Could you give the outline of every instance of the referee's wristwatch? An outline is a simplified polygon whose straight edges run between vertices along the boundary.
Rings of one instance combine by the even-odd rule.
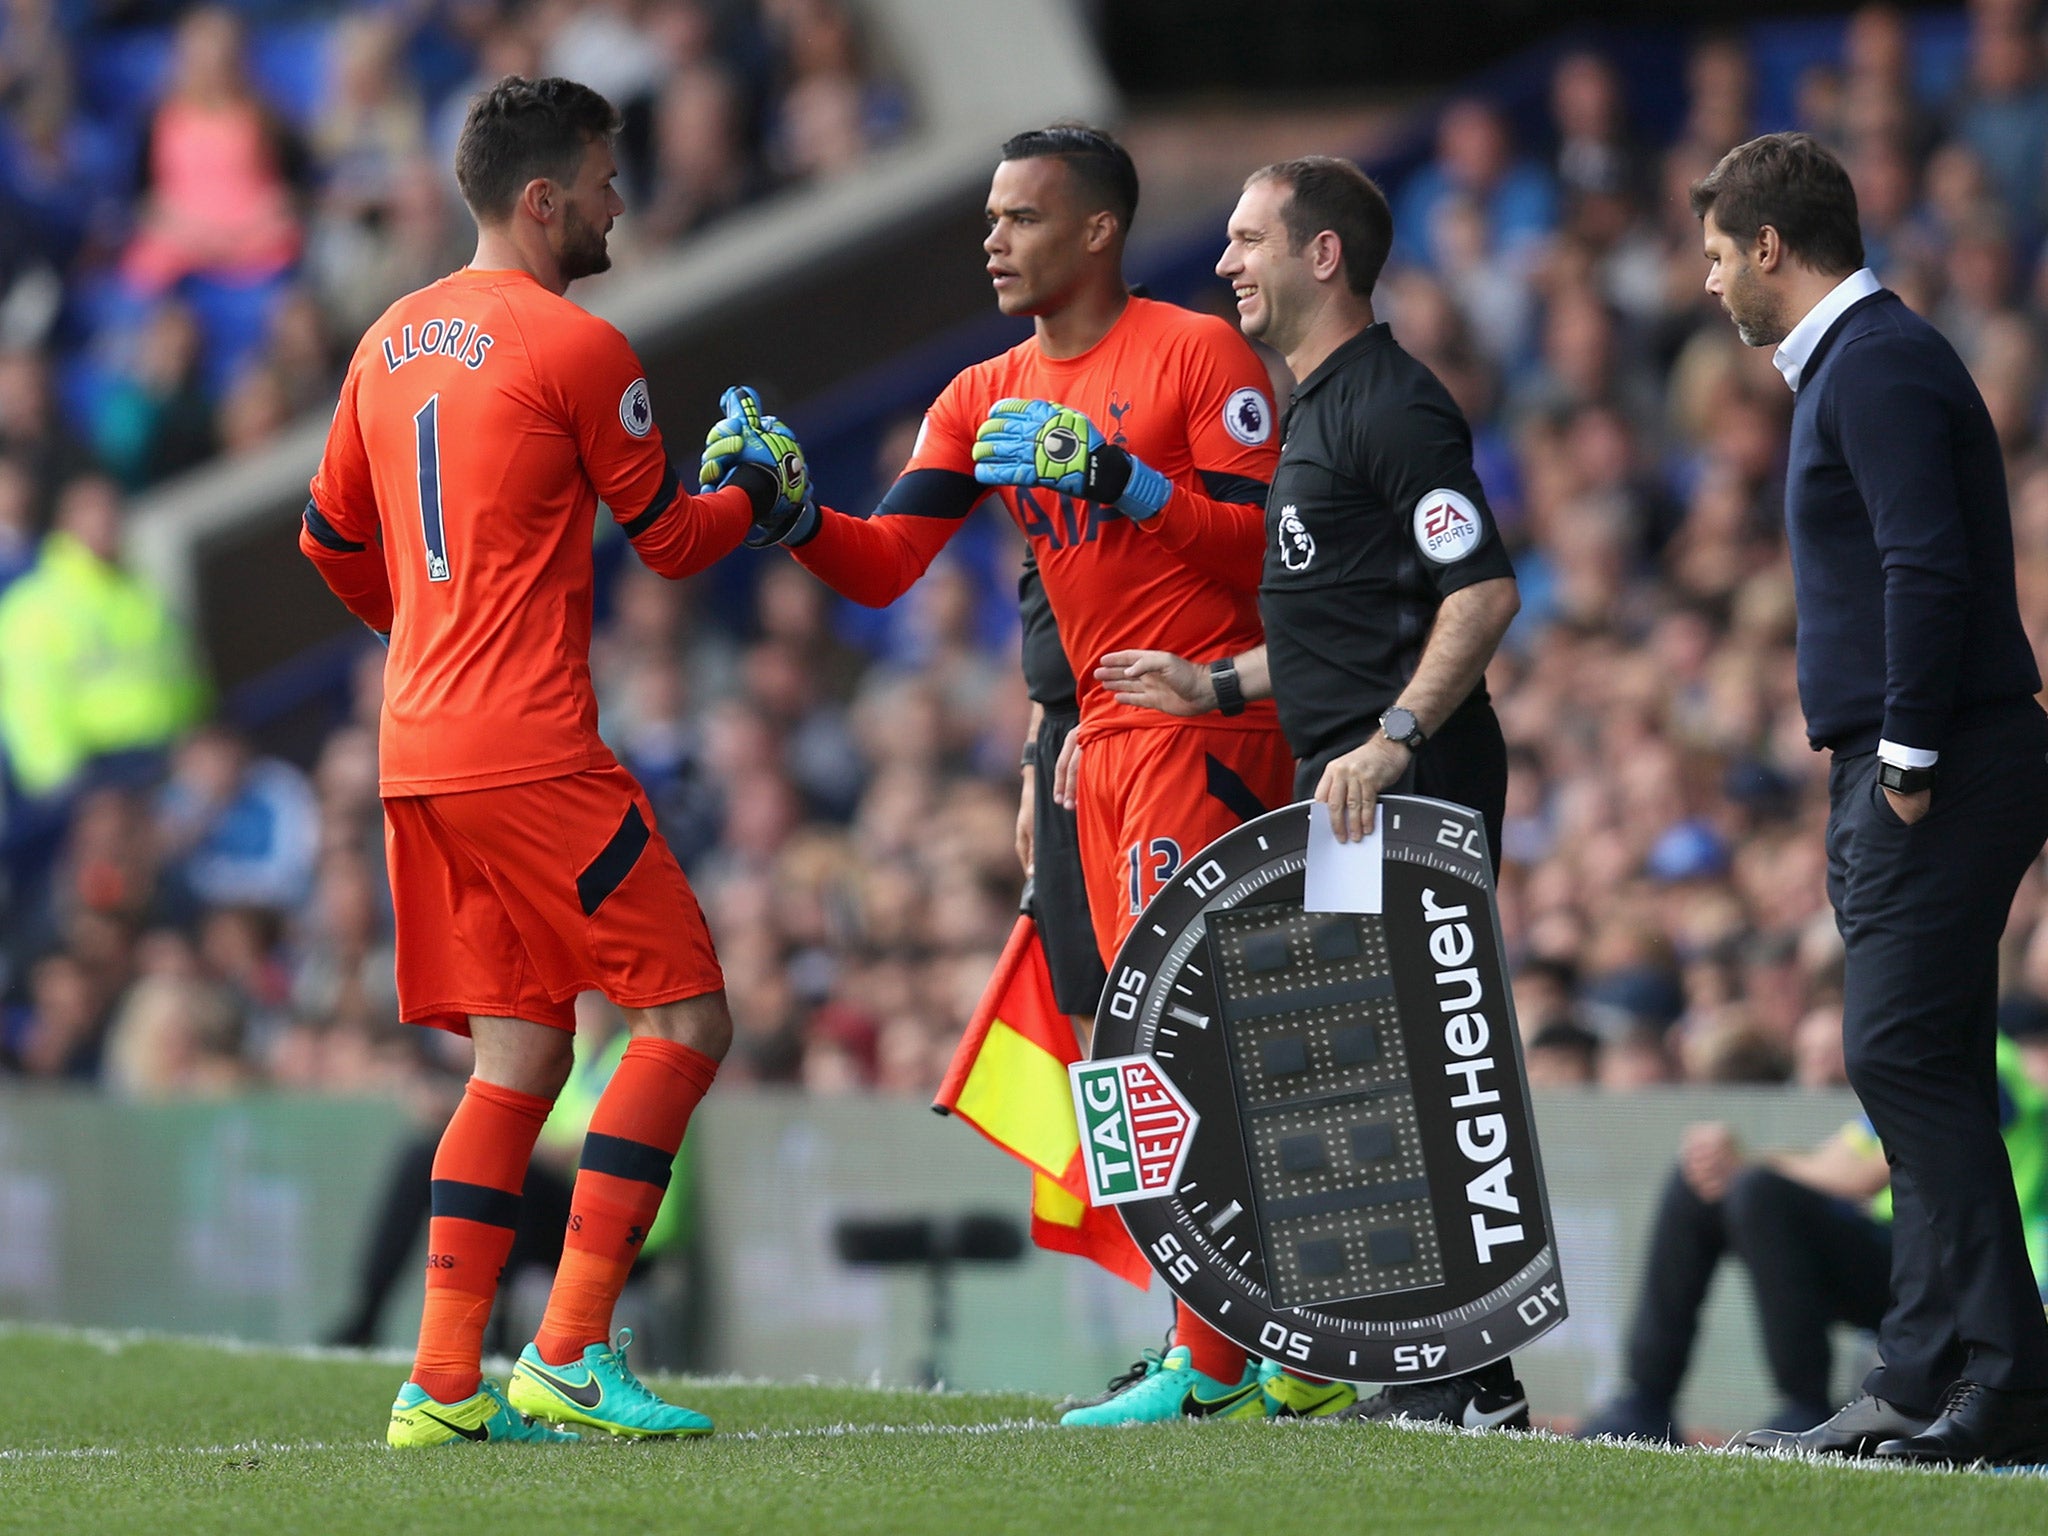
[[[1909,796],[1934,788],[1938,775],[1936,767],[1909,768],[1895,763],[1881,761],[1878,776],[1880,786],[1897,794]]]
[[[1208,672],[1218,712],[1227,717],[1243,714],[1246,702],[1234,655],[1214,659],[1209,665]]]
[[[1414,712],[1402,706],[1394,705],[1380,716],[1380,726],[1385,736],[1415,751],[1419,751],[1427,739]]]

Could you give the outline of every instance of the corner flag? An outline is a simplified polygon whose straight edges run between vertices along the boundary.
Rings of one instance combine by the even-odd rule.
[[[1130,1238],[1116,1210],[1089,1204],[1067,1067],[1081,1056],[1070,1024],[1055,1002],[1049,969],[1034,921],[1021,915],[960,1042],[932,1108],[942,1114],[955,1114],[1033,1171],[1031,1238],[1041,1248],[1083,1256],[1142,1289],[1149,1287],[1153,1269]]]

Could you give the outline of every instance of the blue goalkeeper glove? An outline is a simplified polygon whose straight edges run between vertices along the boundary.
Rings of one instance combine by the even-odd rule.
[[[1042,486],[1072,497],[1113,505],[1128,517],[1142,521],[1159,514],[1172,492],[1171,482],[1122,447],[1106,441],[1086,415],[1053,402],[1011,398],[997,402],[977,433],[973,453],[976,481],[989,486]]]
[[[744,541],[748,547],[759,548],[778,543],[797,545],[816,535],[820,522],[801,446],[784,423],[762,412],[758,395],[750,388],[738,385],[723,392],[720,405],[726,416],[709,431],[700,463],[700,484],[707,489],[721,488],[738,480],[754,502],[754,522]]]

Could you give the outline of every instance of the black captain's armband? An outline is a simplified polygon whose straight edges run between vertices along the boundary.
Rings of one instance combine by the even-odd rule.
[[[317,542],[327,549],[345,553],[361,552],[366,546],[362,543],[349,540],[337,530],[320,511],[314,501],[309,499],[305,507],[303,519],[306,529]]]
[[[622,529],[628,539],[634,539],[647,532],[676,501],[679,489],[679,479],[674,463],[666,464],[663,478],[652,501],[641,513],[622,525]]]

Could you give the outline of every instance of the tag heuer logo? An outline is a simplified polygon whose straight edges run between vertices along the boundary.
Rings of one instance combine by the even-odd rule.
[[[1081,1129],[1092,1205],[1105,1206],[1168,1194],[1177,1181],[1199,1121],[1198,1114],[1148,1054],[1077,1062],[1069,1069],[1078,1122]]]

